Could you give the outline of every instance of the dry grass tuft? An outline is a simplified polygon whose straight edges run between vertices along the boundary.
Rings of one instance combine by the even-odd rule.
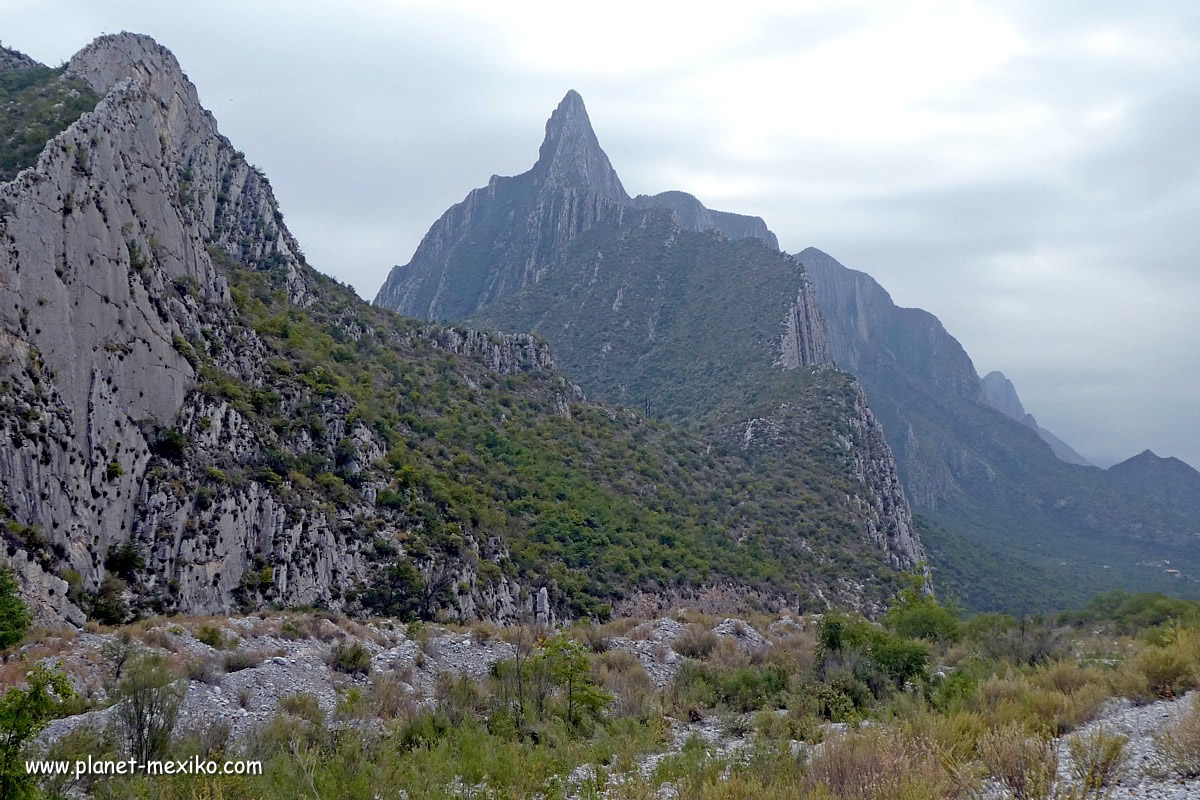
[[[1189,708],[1176,723],[1165,730],[1156,740],[1158,754],[1164,765],[1169,771],[1179,776],[1187,778],[1200,777],[1200,694],[1194,694]]]
[[[612,715],[619,718],[624,717],[646,720],[660,711],[657,695],[654,684],[636,656],[624,651],[608,651],[595,657],[592,662],[592,673],[598,685],[613,696],[611,711]]]
[[[1021,727],[1014,724],[988,732],[980,739],[978,747],[981,760],[991,774],[1002,784],[1012,797],[1022,800],[1050,800],[1055,794],[1058,769],[1058,751],[1056,741],[1048,735],[1029,736]]]
[[[673,649],[683,656],[695,659],[702,660],[708,657],[718,645],[720,638],[709,629],[702,625],[693,623],[688,625],[683,632],[673,643]]]
[[[1073,735],[1067,743],[1072,761],[1071,770],[1075,783],[1075,791],[1085,797],[1106,797],[1110,790],[1125,773],[1128,755],[1125,749],[1129,737],[1121,735],[1108,735],[1101,725],[1087,735]]]
[[[853,732],[826,741],[812,758],[806,780],[806,789],[818,796],[859,800],[949,800],[962,797],[966,789],[963,778],[954,772],[935,741],[917,736],[873,727],[862,732]]]

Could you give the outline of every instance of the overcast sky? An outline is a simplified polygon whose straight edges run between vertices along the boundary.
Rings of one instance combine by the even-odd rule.
[[[1147,449],[1200,463],[1200,2],[741,2],[710,12],[697,3],[546,3],[274,2],[155,3],[108,0],[0,0],[3,42],[50,64],[60,63],[99,33],[129,30],[150,34],[175,52],[226,135],[269,175],[291,228],[314,265],[347,281],[371,299],[392,264],[405,263],[432,221],[492,174],[518,174],[535,160],[545,120],[568,88],[580,90],[602,144],[631,194],[682,188],[712,207],[764,216],[789,253],[812,245],[877,278],[900,304],[928,308],[965,345],[980,372],[1004,370],[1038,420],[1096,463],[1108,464]]]

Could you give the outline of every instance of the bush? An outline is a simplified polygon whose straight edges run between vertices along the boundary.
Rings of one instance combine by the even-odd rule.
[[[831,685],[836,677],[845,676],[844,687],[852,692],[856,683],[866,684],[877,699],[892,689],[899,689],[924,675],[928,664],[930,653],[927,645],[921,642],[902,638],[878,627],[855,615],[830,613],[824,616],[818,629],[818,649],[820,672]]]
[[[481,702],[481,695],[479,683],[467,675],[454,675],[448,672],[440,674],[435,690],[435,696],[439,713],[455,727],[459,727],[475,717]]]
[[[334,645],[330,653],[329,663],[334,670],[353,675],[368,675],[371,670],[371,654],[363,644],[355,642],[347,644],[340,642]]]
[[[904,638],[950,643],[957,642],[961,636],[960,625],[953,612],[939,604],[932,595],[923,593],[923,580],[918,576],[914,581],[914,585],[902,591],[896,601],[883,617],[883,623],[891,631]]]
[[[196,629],[194,636],[196,640],[215,649],[222,649],[225,645],[225,640],[224,635],[221,629],[214,625],[203,625]]]
[[[1121,735],[1109,735],[1099,726],[1088,736],[1073,735],[1067,743],[1072,760],[1072,774],[1077,789],[1085,797],[1104,797],[1111,786],[1124,774],[1127,757],[1125,749],[1129,737]]]
[[[226,673],[231,673],[259,666],[262,662],[262,657],[259,653],[243,649],[226,653],[222,661],[223,668]]]
[[[1140,685],[1136,675],[1143,675],[1150,696],[1133,695],[1131,699],[1143,701],[1155,698],[1164,699],[1178,696],[1187,690],[1196,687],[1196,667],[1189,656],[1180,648],[1174,647],[1148,646],[1134,657],[1121,671],[1130,670],[1135,676],[1126,684],[1126,688]]]
[[[124,581],[114,575],[106,575],[103,579],[97,593],[91,603],[91,617],[104,625],[117,625],[123,623],[129,615],[129,611],[122,597],[128,587]]]
[[[989,732],[980,739],[978,746],[980,758],[988,770],[1005,788],[1014,797],[1023,800],[1048,800],[1053,797],[1057,780],[1058,762],[1058,752],[1055,740],[1047,735],[1029,736],[1018,726],[1010,725]]]
[[[1070,654],[1063,631],[1053,627],[1042,617],[1023,618],[1018,619],[1006,614],[977,614],[962,626],[964,637],[976,646],[984,658],[995,661],[1004,661],[1014,664],[1036,665],[1055,660],[1061,660]]]
[[[151,442],[150,449],[153,454],[172,461],[181,462],[185,456],[188,443],[186,436],[179,430],[175,428],[160,429]]]
[[[159,656],[145,656],[131,667],[115,692],[117,725],[123,734],[131,756],[142,762],[163,758],[166,753],[183,698],[184,688],[175,683],[165,661]]]
[[[722,670],[693,662],[685,662],[677,674],[670,691],[673,703],[678,711],[692,717],[700,718],[704,711],[720,707],[730,711],[747,712],[767,708],[779,708],[784,701],[790,683],[788,675],[776,667],[757,668],[748,666],[730,670]]]
[[[592,674],[597,684],[613,697],[610,711],[614,717],[647,720],[656,712],[655,686],[636,656],[624,651],[608,651],[597,656],[592,663]]]
[[[60,713],[60,708],[64,702],[74,697],[74,692],[67,677],[58,669],[50,670],[39,664],[25,675],[26,688],[10,687],[0,699],[0,798],[16,798],[34,796],[34,781],[25,769],[24,759],[30,746],[36,738]]]
[[[320,710],[320,704],[315,695],[304,692],[297,692],[293,694],[285,694],[280,699],[280,711],[316,724],[322,723],[325,719],[324,711]]]
[[[1191,706],[1179,719],[1175,724],[1167,728],[1156,740],[1158,753],[1167,768],[1176,775],[1186,778],[1200,777],[1200,694],[1193,696]]]
[[[293,641],[303,640],[309,638],[309,633],[304,630],[295,620],[289,619],[285,619],[280,628],[280,637],[286,640]]]
[[[872,728],[860,733],[851,733],[827,740],[812,758],[805,783],[808,791],[838,798],[861,798],[865,800],[906,800],[911,797],[926,800],[947,800],[964,796],[962,782],[950,769],[935,742],[896,732]]]
[[[710,630],[700,625],[694,623],[688,625],[684,631],[673,643],[672,648],[678,653],[686,657],[696,659],[703,659],[708,657],[718,645],[718,636]]]
[[[587,625],[577,629],[576,633],[579,639],[594,653],[604,653],[610,650],[611,644],[611,638],[608,634],[605,628],[595,625]]]
[[[389,675],[377,674],[373,676],[370,698],[371,705],[376,716],[388,720],[409,716],[414,711],[413,692],[408,683],[398,675]]]
[[[810,743],[819,742],[822,734],[819,720],[813,715],[802,708],[798,707],[782,713],[770,710],[759,711],[753,718],[753,727],[756,737],[768,743],[799,741]]]
[[[210,685],[219,685],[221,681],[220,675],[212,658],[202,657],[185,662],[185,675],[189,681],[197,681]]]

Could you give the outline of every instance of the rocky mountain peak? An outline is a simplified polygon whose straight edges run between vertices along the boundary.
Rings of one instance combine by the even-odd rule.
[[[186,100],[199,104],[195,89],[187,79],[174,55],[152,38],[146,35],[124,32],[99,37],[74,55],[68,63],[68,72],[84,80],[99,94],[103,94],[124,80],[136,80],[161,101],[170,103],[176,93]]]
[[[1022,404],[1012,382],[1001,371],[991,371],[981,379],[986,399],[989,405],[1012,419],[1023,421],[1027,413]]]
[[[533,170],[540,184],[548,188],[561,187],[583,189],[610,200],[625,201],[629,198],[592,128],[582,97],[575,90],[569,90],[547,122],[545,137],[539,151],[539,159]]]

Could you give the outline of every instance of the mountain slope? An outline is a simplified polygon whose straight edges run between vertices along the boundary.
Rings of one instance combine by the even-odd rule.
[[[775,237],[758,218],[710,211],[684,192],[626,199],[593,133],[580,127],[588,118],[577,95],[570,92],[550,119],[537,164],[517,178],[496,178],[438,219],[407,266],[393,269],[375,303],[436,318],[448,305],[427,305],[421,292],[436,284],[438,292],[470,298],[468,325],[535,332],[546,337],[564,368],[594,397],[692,426],[709,438],[747,454],[758,485],[792,490],[852,515],[861,540],[879,546],[892,566],[911,568],[925,558],[896,476],[892,455],[858,387],[833,369],[811,287],[796,260],[777,251]],[[780,525],[781,541],[820,547],[804,522],[767,518],[764,534]],[[538,176],[558,173],[571,190],[571,203],[557,202]],[[862,562],[840,578],[854,583],[865,575]],[[581,218],[573,212],[576,206],[599,211]],[[574,154],[572,159],[547,158],[562,151]],[[491,187],[522,187],[502,194]],[[594,188],[588,176],[602,176]]]
[[[859,377],[895,453],[906,491],[922,522],[941,584],[954,590],[969,607],[1019,610],[1064,605],[1113,586],[1195,592],[1194,584],[1174,582],[1156,564],[1167,559],[1200,576],[1194,540],[1200,528],[1184,508],[1158,504],[1143,494],[1113,485],[1101,470],[1069,464],[1055,456],[1034,427],[1010,416],[1025,412],[1014,391],[996,391],[994,376],[991,401],[967,354],[934,316],[921,310],[896,307],[882,287],[864,273],[848,269],[813,247],[797,255],[813,279],[835,360]],[[1013,564],[1030,580],[1026,593],[1012,591]]]
[[[1110,468],[1105,472],[1113,482],[1122,487],[1133,490],[1165,506],[1183,511],[1200,521],[1200,471],[1174,457],[1163,458],[1147,450]],[[1200,535],[1200,523],[1195,529]]]
[[[76,120],[83,113],[94,108],[98,98],[89,85],[76,77],[64,74],[64,70],[46,67],[18,52],[0,46],[0,156],[0,182],[11,180],[23,169],[33,166],[46,142]]]
[[[816,480],[802,491],[755,475],[751,463],[758,434],[732,430],[730,444],[588,401],[558,370],[541,340],[421,323],[368,305],[306,264],[266,181],[220,133],[171,53],[144,36],[104,36],[73,57],[65,73],[101,98],[95,107],[48,140],[33,167],[0,187],[0,360],[0,516],[7,545],[3,559],[18,572],[25,595],[43,619],[120,621],[133,614],[307,605],[424,618],[595,616],[682,598],[718,612],[736,604],[876,607],[897,585],[884,545],[896,513],[885,496],[859,488],[876,477],[882,439],[848,425],[838,458],[845,481]],[[601,164],[566,140],[548,155],[549,164],[570,161],[614,193]],[[541,182],[573,190],[563,170],[547,170]],[[848,388],[846,420],[868,414]]]
[[[1039,425],[1033,415],[1026,412],[1013,384],[1002,372],[992,371],[981,379],[985,400],[991,406],[1007,416],[1025,425],[1038,433],[1039,437],[1049,445],[1057,457],[1066,462],[1083,466],[1092,466],[1090,462],[1080,455],[1072,448],[1052,433]]]

